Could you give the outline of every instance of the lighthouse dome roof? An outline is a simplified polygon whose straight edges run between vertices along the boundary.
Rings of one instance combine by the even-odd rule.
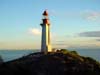
[[[46,9],[43,14],[44,16],[48,16],[48,11]]]

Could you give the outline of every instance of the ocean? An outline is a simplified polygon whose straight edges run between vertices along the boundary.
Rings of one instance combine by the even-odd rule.
[[[40,50],[0,50],[0,55],[6,63],[6,61],[11,61],[11,60],[19,58],[23,56],[25,56],[31,53],[38,52]]]
[[[19,57],[25,56],[31,53],[38,52],[40,51],[38,50],[0,50],[0,57],[1,55],[3,59],[6,63],[6,61],[10,61],[14,59],[21,58]],[[100,50],[99,49],[95,50],[83,49],[77,49],[76,51],[82,56],[91,57],[100,62]]]

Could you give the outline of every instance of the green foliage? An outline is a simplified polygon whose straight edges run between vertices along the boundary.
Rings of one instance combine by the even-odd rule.
[[[58,52],[62,52],[63,54],[67,54],[68,53],[72,55],[77,55],[79,54],[75,51],[70,51],[67,49],[62,49]]]
[[[64,53],[62,54],[67,54],[69,51],[66,49],[61,49],[60,52]]]
[[[71,54],[79,55],[78,54],[76,51],[70,51]]]
[[[86,57],[86,61],[84,62],[93,63],[97,65],[99,65],[100,68],[100,63],[94,59],[90,57]]]

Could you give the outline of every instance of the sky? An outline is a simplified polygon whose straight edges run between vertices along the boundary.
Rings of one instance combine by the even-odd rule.
[[[81,48],[96,49],[100,49],[100,0],[0,0],[0,50],[5,49],[40,49],[41,47],[41,29],[40,23],[42,23],[42,18],[43,18],[42,14],[45,9],[47,9],[48,10],[51,27],[51,40],[52,48],[79,48],[77,49]]]

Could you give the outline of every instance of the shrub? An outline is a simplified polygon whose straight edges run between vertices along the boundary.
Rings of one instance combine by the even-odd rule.
[[[67,54],[69,51],[66,49],[61,49],[60,52],[64,53],[62,54]]]

